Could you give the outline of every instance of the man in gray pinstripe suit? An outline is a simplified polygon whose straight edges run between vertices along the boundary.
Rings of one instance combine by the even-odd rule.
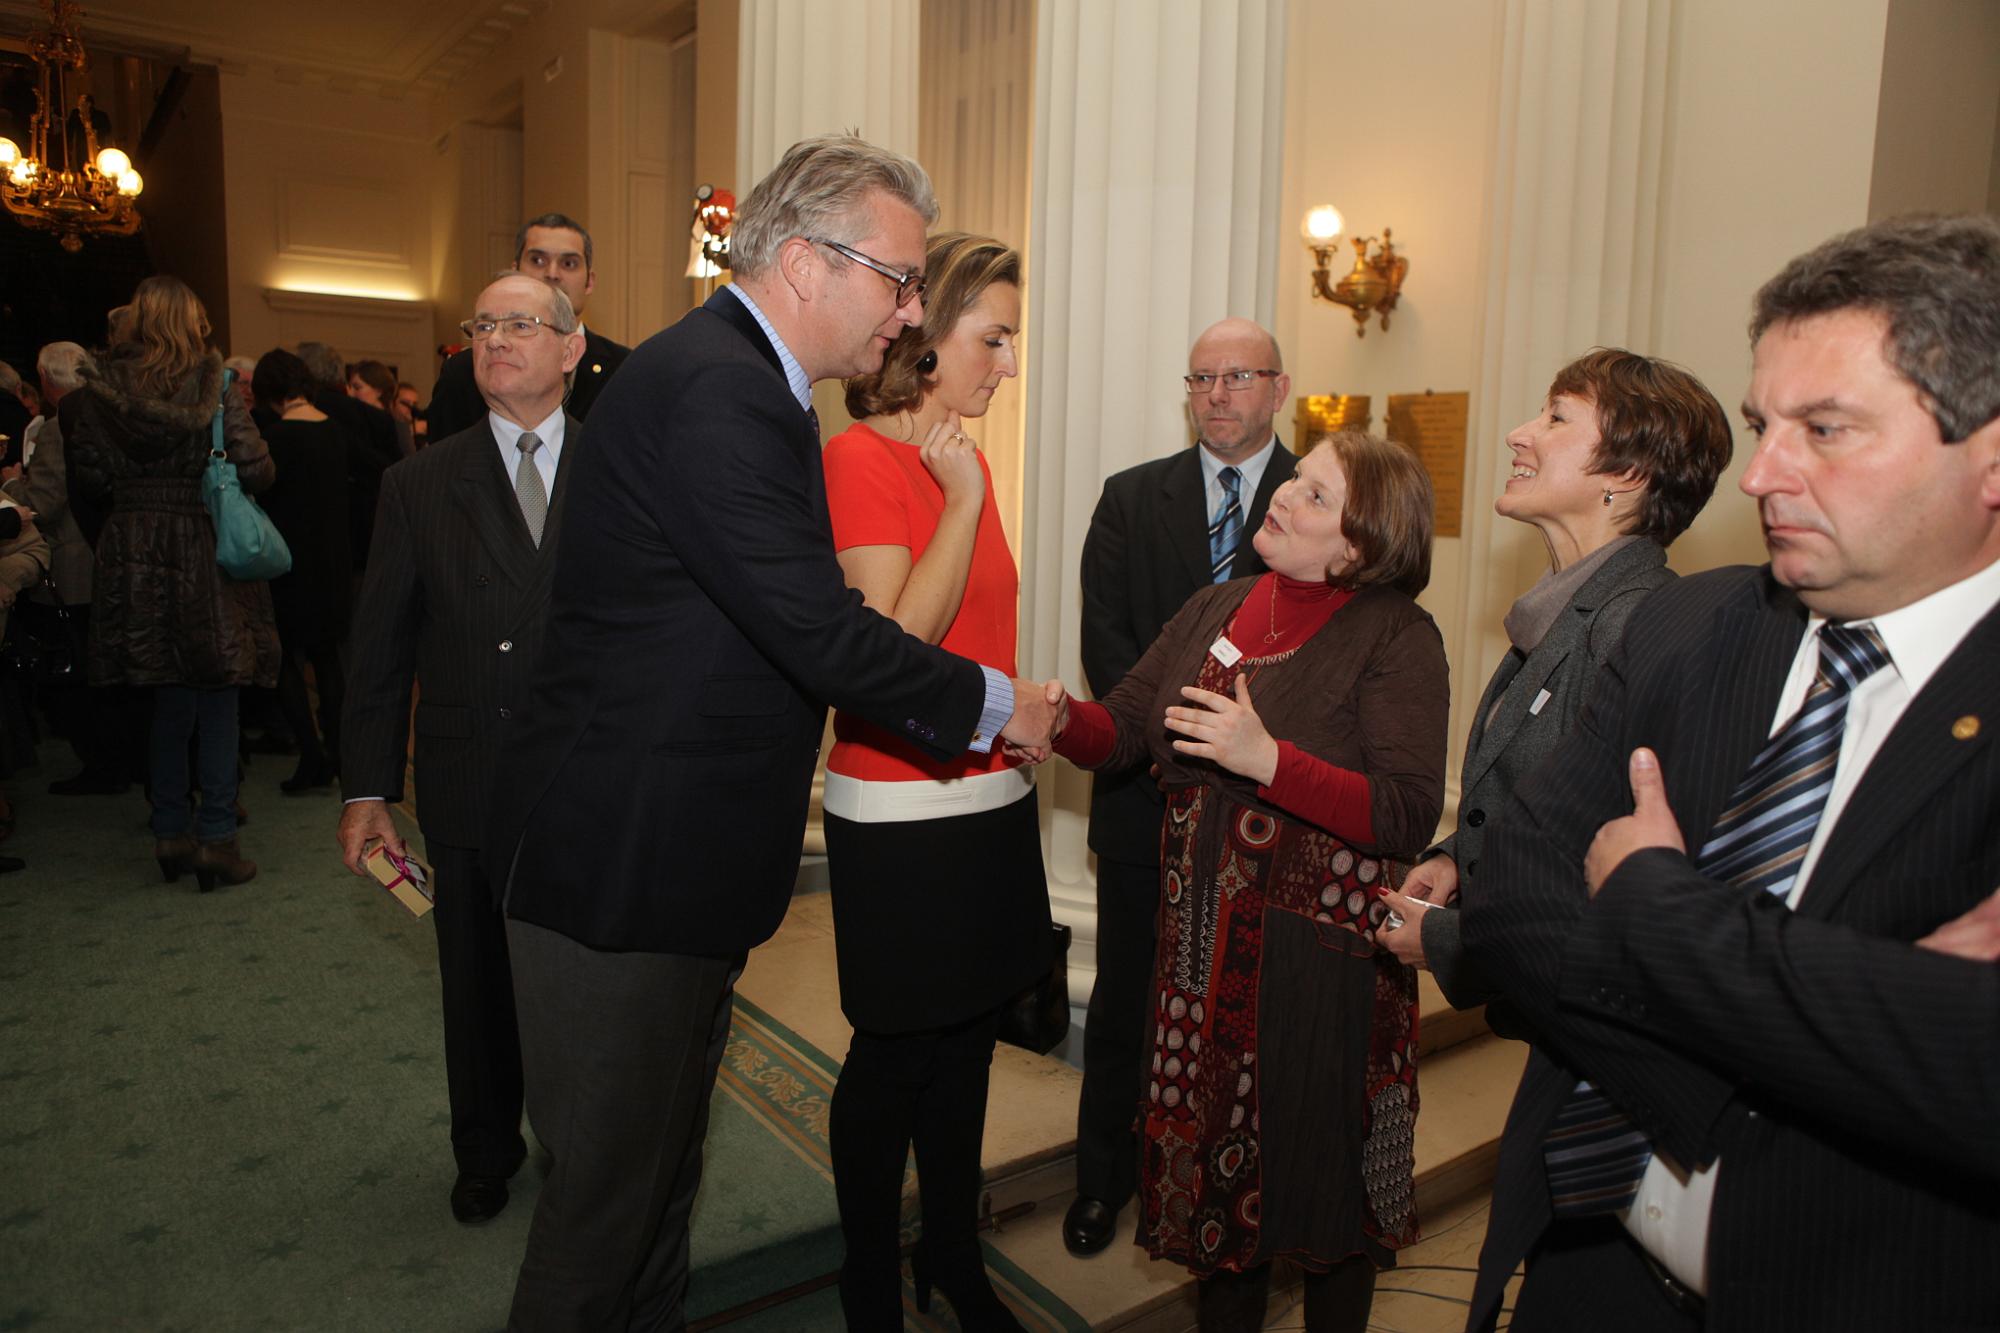
[[[1661,590],[1638,610],[1570,737],[1518,791],[1488,839],[1484,893],[1466,905],[1466,941],[1536,1042],[1508,1123],[1470,1328],[1492,1327],[1509,1274],[1528,1261],[1512,1329],[1959,1329],[2000,1327],[2000,1081],[1990,1057],[2000,1034],[2000,971],[1939,953],[2000,882],[2000,609],[2000,222],[1962,218],[1892,220],[1839,237],[1794,261],[1757,294],[1746,419],[1759,444],[1740,484],[1758,503],[1771,562],[1691,576]],[[1577,1189],[1575,1143],[1607,1148]],[[1587,1125],[1572,1110],[1592,1092],[1610,1105]],[[1746,859],[1730,840],[1747,828],[1760,839]]]
[[[575,313],[561,289],[525,275],[506,275],[484,289],[466,328],[485,417],[386,471],[360,610],[356,616],[343,727],[341,849],[348,868],[361,875],[365,847],[376,838],[403,852],[388,806],[402,798],[413,685],[421,688],[414,714],[419,821],[433,868],[453,1151],[458,1173],[449,1198],[455,1218],[469,1224],[490,1220],[508,1202],[507,1182],[524,1158],[522,1064],[504,922],[491,871],[479,853],[493,762],[504,732],[523,712],[549,598],[566,481],[581,444],[579,425],[563,409],[564,386],[585,348]]]

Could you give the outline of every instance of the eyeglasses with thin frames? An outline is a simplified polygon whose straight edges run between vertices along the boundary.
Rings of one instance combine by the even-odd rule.
[[[511,340],[523,340],[536,337],[545,327],[566,337],[566,331],[560,330],[540,316],[513,316],[501,320],[477,319],[461,321],[458,327],[467,338],[474,342],[487,341],[497,330]]]
[[[1276,369],[1244,369],[1217,374],[1207,373],[1191,373],[1183,377],[1188,393],[1195,394],[1210,392],[1219,382],[1226,392],[1234,392],[1248,389],[1259,379],[1275,379],[1284,372]]]
[[[844,244],[821,238],[808,238],[812,243],[822,245],[888,279],[896,285],[896,302],[898,309],[914,298],[921,299],[927,289],[926,276],[920,272],[900,272],[871,257]]]

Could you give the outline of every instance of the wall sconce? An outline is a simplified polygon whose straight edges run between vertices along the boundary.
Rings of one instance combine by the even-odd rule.
[[[730,231],[734,221],[736,202],[733,192],[703,183],[697,187],[690,222],[690,257],[685,276],[692,279],[711,280],[719,278],[729,267]]]
[[[1336,283],[1330,280],[1333,250],[1344,225],[1340,212],[1328,204],[1309,209],[1301,225],[1302,238],[1314,257],[1313,296],[1349,307],[1356,322],[1356,337],[1364,337],[1369,314],[1379,312],[1381,329],[1388,331],[1390,312],[1395,308],[1410,262],[1393,247],[1391,229],[1384,227],[1379,243],[1374,237],[1351,238],[1355,253],[1354,267]]]

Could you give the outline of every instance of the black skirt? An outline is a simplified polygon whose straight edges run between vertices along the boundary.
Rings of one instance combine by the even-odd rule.
[[[829,814],[825,818],[842,1010],[855,1028],[889,1035],[957,1024],[995,1008],[1045,975],[1053,960],[1053,934],[1038,826],[1038,803],[1032,792],[1000,809],[938,819],[860,823]]]

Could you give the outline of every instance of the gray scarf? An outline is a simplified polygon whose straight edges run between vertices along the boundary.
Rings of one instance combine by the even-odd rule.
[[[1514,647],[1524,655],[1532,653],[1576,594],[1615,552],[1640,538],[1627,534],[1615,539],[1566,568],[1548,572],[1513,604],[1504,619],[1504,626]]]

